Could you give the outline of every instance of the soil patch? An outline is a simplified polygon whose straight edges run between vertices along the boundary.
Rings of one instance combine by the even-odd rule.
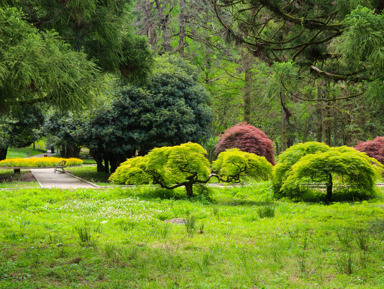
[[[36,181],[35,177],[34,176],[30,171],[26,172],[23,172],[23,170],[20,174],[10,173],[0,174],[0,182],[32,182]]]

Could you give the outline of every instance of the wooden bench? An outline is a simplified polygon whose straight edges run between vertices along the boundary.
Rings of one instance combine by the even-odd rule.
[[[57,164],[56,165],[54,169],[54,173],[65,173],[64,167],[66,163],[66,162],[67,161],[63,160],[61,161]]]

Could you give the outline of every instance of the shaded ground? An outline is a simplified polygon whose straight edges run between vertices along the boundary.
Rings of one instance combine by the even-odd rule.
[[[21,173],[20,174],[16,174],[12,172],[8,172],[1,174],[0,175],[0,182],[35,182],[36,180],[33,174],[29,171],[21,171]]]

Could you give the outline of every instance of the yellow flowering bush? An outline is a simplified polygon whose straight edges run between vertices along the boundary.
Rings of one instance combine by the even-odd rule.
[[[8,159],[7,159],[0,161],[0,167],[53,167],[61,161],[65,160],[66,162],[66,166],[82,165],[83,161],[83,160],[75,158],[67,158],[69,159],[53,157],[33,158],[34,157],[27,159],[22,158]]]

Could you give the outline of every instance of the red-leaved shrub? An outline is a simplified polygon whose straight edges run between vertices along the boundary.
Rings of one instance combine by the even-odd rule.
[[[275,161],[273,149],[273,143],[264,132],[257,128],[247,123],[240,123],[226,130],[221,136],[215,147],[215,154],[217,155],[222,152],[228,149],[233,148],[237,148],[245,152],[253,153],[260,156],[264,156],[272,165],[275,165]]]
[[[381,163],[384,164],[384,137],[377,137],[373,140],[358,143],[355,147],[355,149],[359,151],[364,152],[370,157],[374,158]]]

